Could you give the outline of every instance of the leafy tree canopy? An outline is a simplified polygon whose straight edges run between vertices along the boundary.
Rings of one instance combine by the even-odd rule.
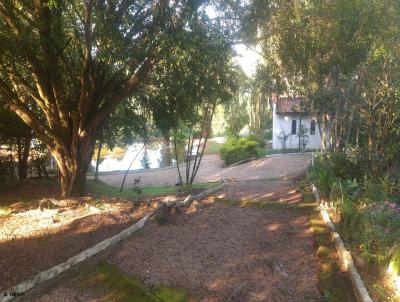
[[[194,56],[203,62],[215,59],[219,52],[227,47],[224,43],[213,43],[221,39],[221,30],[212,25],[202,10],[207,1],[186,0],[174,1],[132,1],[126,0],[104,1],[90,0],[86,1],[37,0],[33,1],[9,1],[0,3],[0,94],[10,107],[36,134],[47,146],[57,162],[61,177],[62,195],[79,195],[84,193],[87,172],[95,142],[108,118],[122,101],[130,98],[137,102],[143,102],[146,108],[161,110],[166,113],[162,106],[155,106],[154,98],[148,96],[150,90],[165,90],[166,95],[170,86],[161,87],[156,78],[167,81],[167,77],[161,75],[171,67],[170,59],[177,66]],[[180,73],[179,88],[174,91],[175,96],[179,89],[188,89],[198,80],[207,85],[206,78],[213,70],[201,69],[200,62],[196,67],[198,78],[186,81]],[[187,43],[193,43],[200,48],[182,54],[179,49],[187,47]],[[175,108],[191,107],[192,103],[177,97],[182,102]],[[146,86],[145,80],[151,73],[153,85]],[[221,48],[208,47],[206,41]],[[154,116],[158,121],[161,114],[155,112]],[[168,107],[173,103],[170,97]]]

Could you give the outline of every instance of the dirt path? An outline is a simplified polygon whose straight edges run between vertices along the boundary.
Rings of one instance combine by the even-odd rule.
[[[268,169],[262,176],[264,180],[254,173],[252,169],[230,169],[238,179],[247,177],[251,180],[231,181],[221,190],[207,200],[183,213],[168,217],[166,223],[160,224],[153,222],[149,224],[140,232],[118,246],[107,257],[108,261],[118,266],[124,271],[140,280],[149,288],[162,284],[167,286],[186,289],[201,301],[207,302],[232,301],[268,301],[272,302],[309,301],[318,301],[318,277],[319,273],[318,260],[314,250],[312,234],[307,226],[308,218],[306,214],[289,205],[301,203],[301,194],[298,190],[298,182],[292,178],[304,172],[308,164],[302,158],[303,165],[289,173],[287,166],[278,159],[283,168],[280,174],[293,180],[273,179],[278,173],[272,169]],[[55,298],[64,297],[62,301],[76,301],[72,298],[85,294],[82,290],[73,286],[69,281],[55,288],[35,301],[51,301]],[[260,169],[278,165],[266,159],[248,164]],[[91,301],[101,301],[101,296],[90,296]]]
[[[218,181],[222,179],[249,180],[286,177],[292,175],[296,175],[303,172],[305,167],[311,162],[311,154],[289,154],[285,155],[279,155],[262,158],[246,163],[229,168],[224,167],[223,162],[220,160],[218,155],[205,155],[197,175],[195,182],[200,183],[214,181]],[[161,185],[173,185],[179,180],[176,168],[168,168],[168,169],[148,171],[134,172],[129,173],[126,182],[127,186],[132,185],[136,177],[141,179],[140,185],[144,186]],[[116,173],[100,174],[100,180],[113,185],[120,185],[125,173],[115,172]]]
[[[123,244],[110,258],[111,262],[117,265],[126,272],[139,278],[149,287],[159,284],[187,289],[202,301],[286,301],[313,301],[318,295],[318,263],[313,246],[312,235],[307,228],[307,216],[282,206],[286,202],[291,203],[300,202],[301,196],[296,190],[296,183],[291,181],[271,181],[267,183],[259,181],[247,181],[230,184],[222,191],[195,212],[175,216],[164,225],[160,226],[155,223],[148,225],[142,233]],[[227,202],[226,198],[243,202],[241,207],[237,203]],[[256,203],[251,206],[243,206],[247,203]],[[268,203],[274,204],[271,208]]]

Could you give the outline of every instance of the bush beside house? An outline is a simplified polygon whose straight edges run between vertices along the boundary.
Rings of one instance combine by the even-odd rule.
[[[239,161],[253,157],[257,157],[259,148],[260,148],[260,143],[252,139],[252,137],[247,137],[249,138],[228,139],[226,143],[221,147],[220,151],[221,159],[228,165],[230,165],[239,162]]]

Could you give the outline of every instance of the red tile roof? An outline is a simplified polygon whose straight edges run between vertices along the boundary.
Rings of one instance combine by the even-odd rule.
[[[304,104],[303,103],[301,107],[301,98],[299,98],[279,97],[276,103],[276,113],[298,113],[303,112],[301,113],[307,112],[307,111]],[[303,101],[304,103],[304,98]]]

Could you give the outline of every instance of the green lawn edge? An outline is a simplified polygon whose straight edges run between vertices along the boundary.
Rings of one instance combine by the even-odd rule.
[[[96,301],[129,302],[184,302],[195,301],[190,295],[187,290],[183,289],[172,288],[162,285],[158,285],[151,289],[146,288],[139,280],[123,271],[117,266],[105,261],[101,261],[96,266],[83,270],[71,280],[69,285],[81,291],[88,292],[90,296],[96,297]]]
[[[87,187],[88,191],[93,195],[98,196],[102,196],[116,198],[121,198],[130,200],[140,198],[138,197],[159,196],[183,193],[189,193],[195,190],[206,190],[217,186],[221,183],[217,182],[196,183],[189,187],[181,186],[140,186],[136,187],[132,186],[126,186],[121,193],[120,188],[100,181],[92,180],[87,180]]]

